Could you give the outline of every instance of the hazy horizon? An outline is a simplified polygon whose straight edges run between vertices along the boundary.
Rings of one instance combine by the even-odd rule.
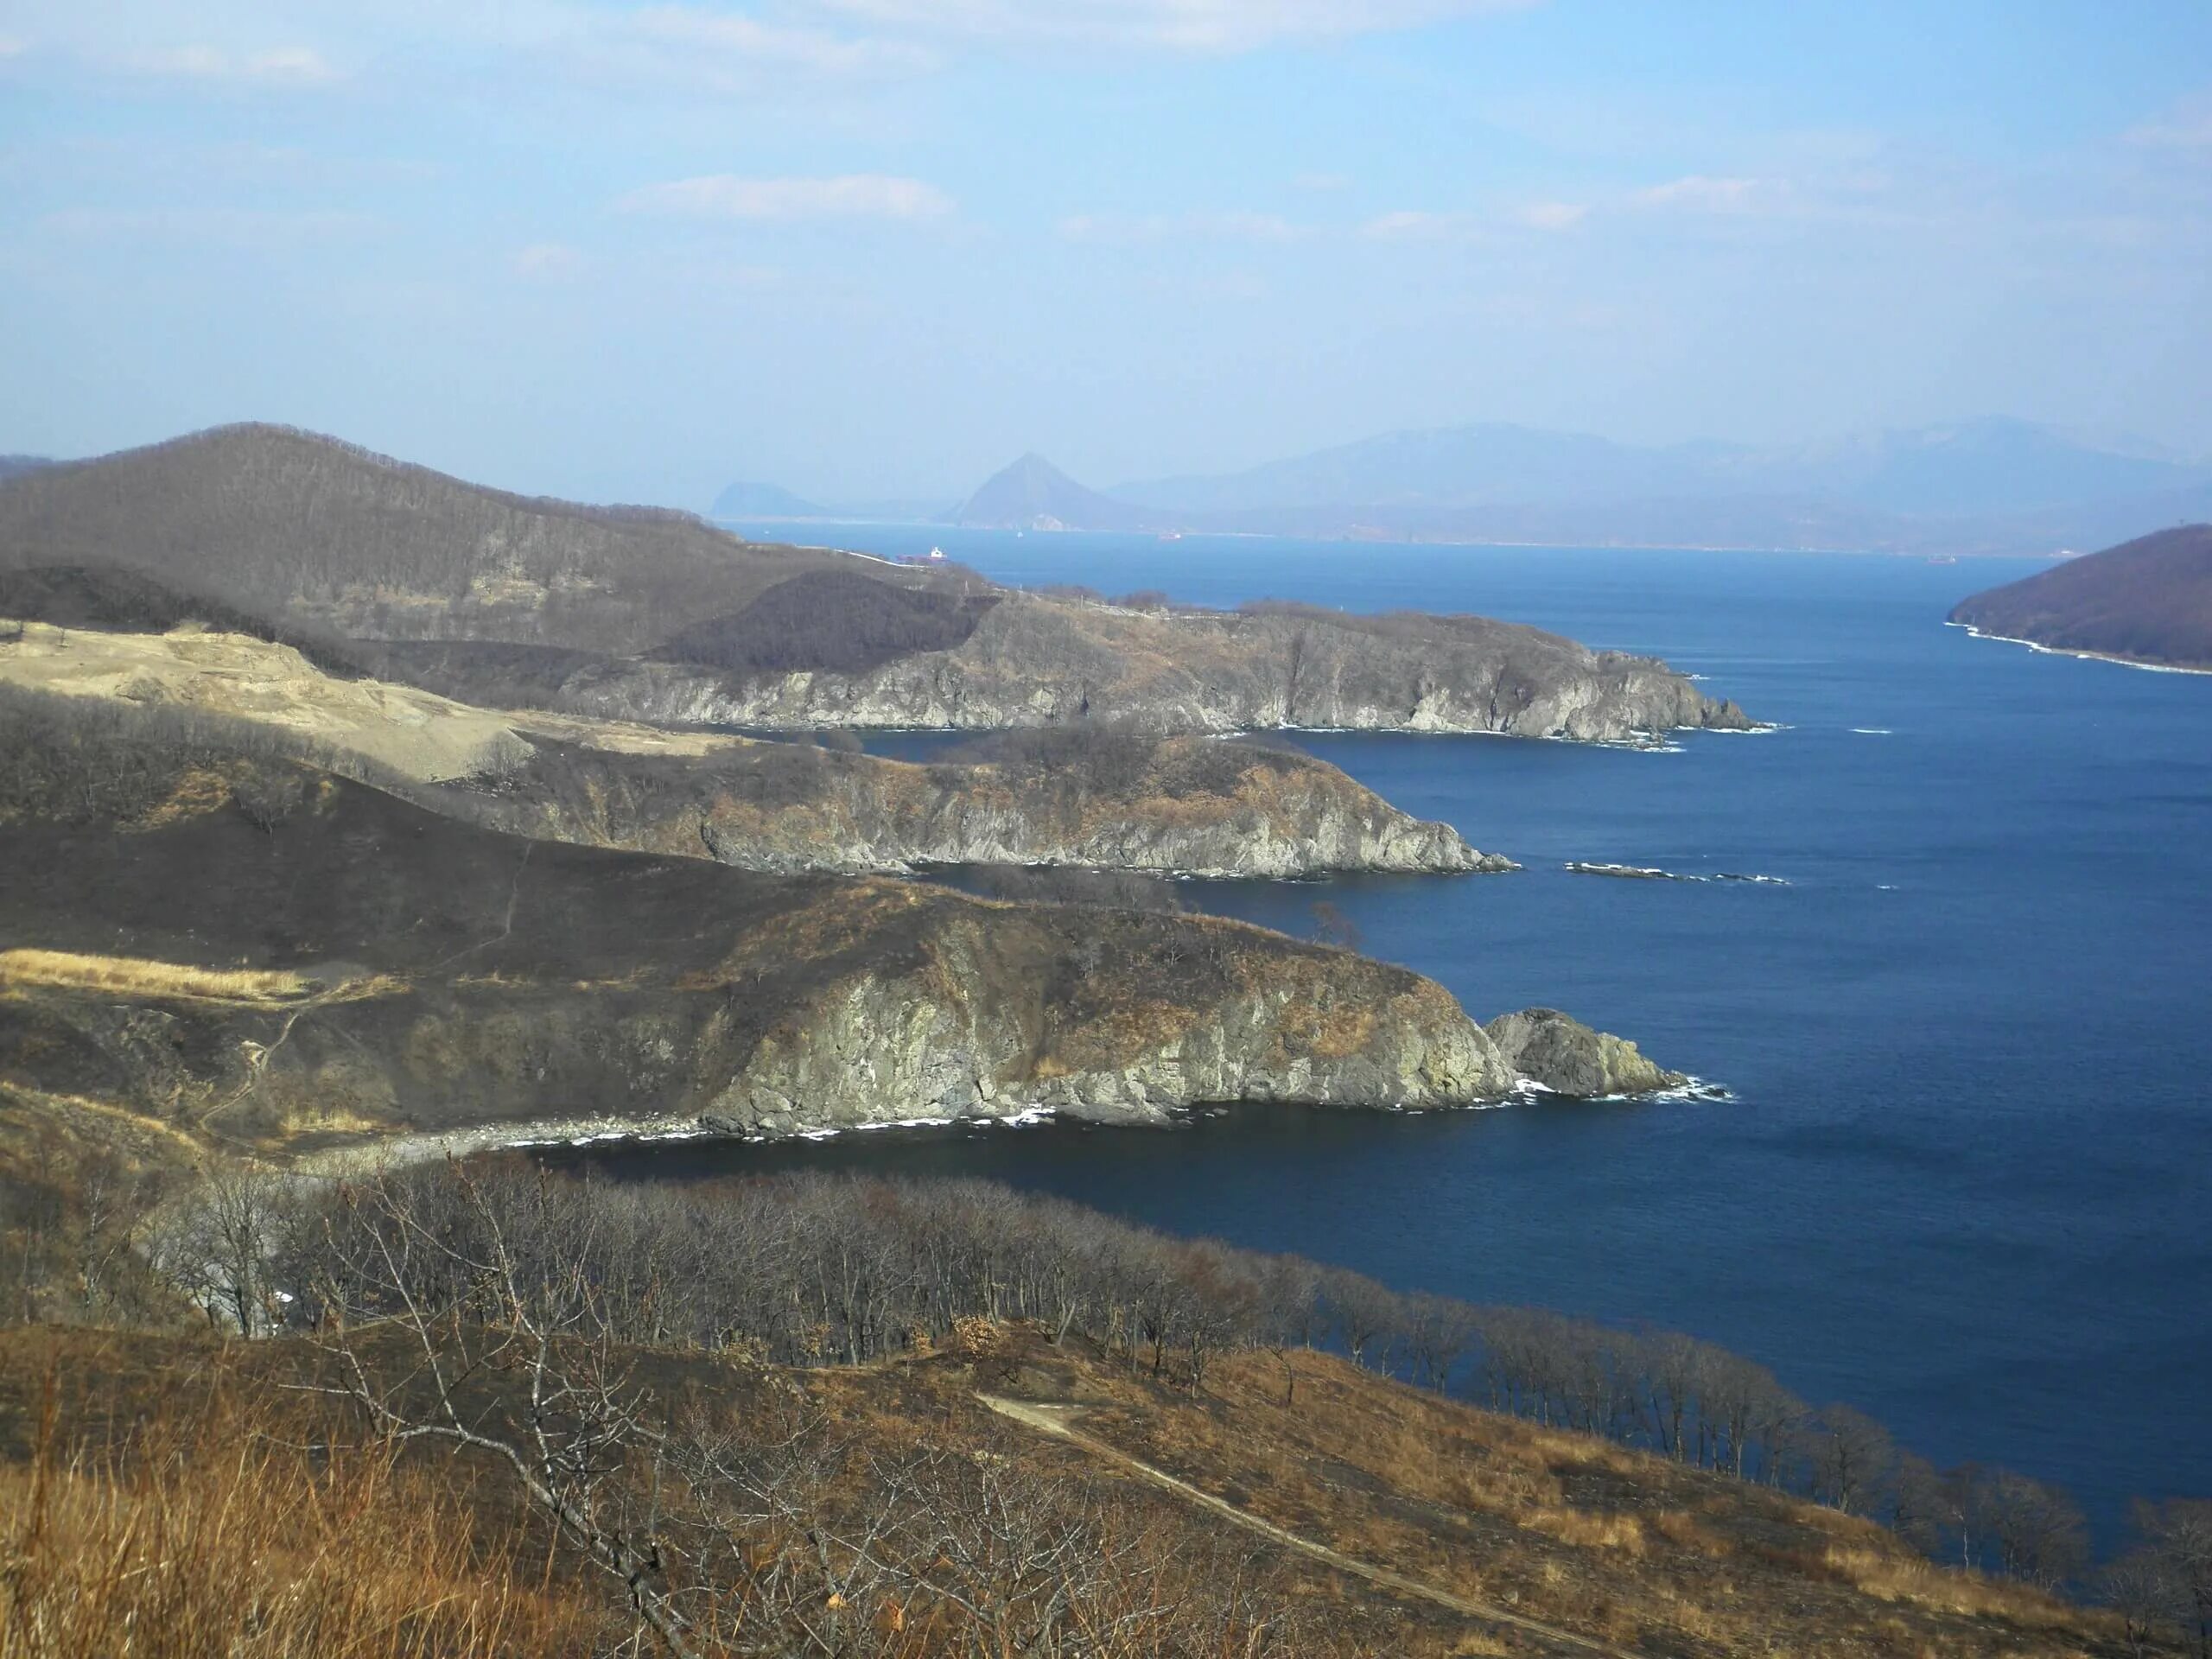
[[[529,0],[475,10],[398,2],[356,16],[296,3],[0,1],[0,308],[8,385],[0,451],[84,455],[234,419],[289,421],[510,489],[696,506],[741,478],[824,500],[956,497],[1030,449],[1090,485],[1243,467],[1389,431],[1499,421],[1639,443],[1806,441],[1999,415],[2212,456],[2212,13],[2177,3],[2112,13],[2087,4],[1659,9],[1565,0],[791,0],[751,7]]]

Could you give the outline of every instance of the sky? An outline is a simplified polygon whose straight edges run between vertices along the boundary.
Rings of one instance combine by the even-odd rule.
[[[730,480],[767,480],[816,498],[952,499],[1026,449],[1094,484],[1240,467],[1389,429],[1507,420],[1643,442],[1796,440],[1999,413],[2212,456],[2212,13],[2202,0],[760,0],[757,4],[518,0],[0,0],[0,452],[89,454],[232,419],[284,420],[511,489],[702,508]]]

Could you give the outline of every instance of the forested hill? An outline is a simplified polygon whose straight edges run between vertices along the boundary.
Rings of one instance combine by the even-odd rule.
[[[648,648],[689,621],[737,608],[790,576],[855,562],[836,554],[745,543],[691,515],[653,508],[594,506],[502,493],[293,429],[258,424],[218,428],[137,450],[35,470],[0,486],[0,564],[120,565],[345,633],[387,638],[462,637],[626,652]]]
[[[2157,666],[2212,668],[2212,524],[2196,524],[2158,532],[2055,567],[2024,580],[1974,594],[1955,607],[1948,620],[1985,633],[2057,650],[2099,654]]]

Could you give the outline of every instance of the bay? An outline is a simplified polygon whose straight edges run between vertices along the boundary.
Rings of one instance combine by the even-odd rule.
[[[1440,978],[1478,1018],[1535,1003],[1564,1007],[1731,1091],[1727,1100],[1536,1106],[1425,1116],[1237,1108],[1166,1131],[1046,1128],[874,1134],[801,1147],[592,1150],[609,1174],[656,1179],[798,1166],[983,1174],[1165,1228],[1351,1265],[1395,1285],[1688,1331],[1756,1357],[1808,1399],[1851,1401],[1936,1461],[1995,1461],[2072,1487],[2109,1535],[2130,1496],[2212,1492],[2212,678],[2155,674],[1974,639],[1941,620],[1964,594],[2041,568],[2037,563],[1698,551],[1468,548],[962,531],[928,526],[850,525],[804,537],[895,556],[937,546],[1001,581],[1154,590],[1207,605],[1272,594],[1357,610],[1472,610],[1664,658],[1784,729],[1758,736],[1687,734],[1666,753],[1498,739],[1306,733],[1297,741],[1391,798],[1528,866],[1514,876],[1189,884],[1192,904],[1303,934],[1324,897],[1358,926],[1366,950]],[[1568,860],[1777,876],[1789,886],[1627,881],[1567,873]],[[887,736],[871,747],[924,753],[942,739]]]

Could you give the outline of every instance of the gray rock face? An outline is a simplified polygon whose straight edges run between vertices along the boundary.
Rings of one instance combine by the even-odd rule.
[[[1752,723],[1733,703],[1705,698],[1687,678],[1653,659],[1592,651],[1561,637],[1478,618],[1363,619],[1323,612],[1154,613],[1014,594],[995,605],[965,642],[951,651],[915,653],[860,675],[807,672],[737,678],[677,664],[628,664],[580,677],[561,693],[563,707],[604,715],[766,728],[874,727],[982,729],[1100,720],[1133,721],[1172,732],[1215,732],[1290,728],[1495,734],[1618,742],[1643,741],[1680,728],[1748,729]]]
[[[1538,1007],[1499,1016],[1483,1028],[1502,1060],[1521,1075],[1554,1092],[1579,1098],[1639,1094],[1680,1086],[1690,1080],[1685,1075],[1661,1068],[1643,1055],[1634,1042],[1595,1030],[1556,1010]]]
[[[775,1135],[931,1117],[1007,1117],[1040,1109],[1088,1121],[1127,1123],[1160,1122],[1174,1109],[1202,1103],[1239,1100],[1402,1108],[1463,1107],[1504,1098],[1517,1080],[1481,1030],[1425,982],[1414,982],[1362,1024],[1360,1040],[1346,1046],[1313,1040],[1307,1009],[1295,995],[1254,992],[1209,1009],[1165,1039],[1098,1055],[1096,1064],[1036,1063],[1020,1052],[1026,1034],[997,1007],[913,997],[908,987],[869,975],[823,1001],[806,1021],[766,1039],[701,1116],[702,1126],[721,1132]]]
[[[1350,870],[1441,874],[1511,870],[1511,861],[1471,848],[1450,825],[1411,818],[1336,768],[1307,755],[1206,738],[1131,738],[1135,772],[1115,784],[1053,765],[913,764],[788,743],[738,743],[696,758],[611,753],[573,745],[543,745],[521,768],[424,793],[424,804],[512,834],[691,856],[770,873],[903,873],[925,865],[1042,865],[1239,878],[1286,879]]]
[[[1066,835],[1021,811],[957,801],[925,828],[885,823],[875,832],[856,825],[849,836],[796,840],[702,816],[698,831],[703,845],[721,863],[770,871],[899,872],[926,865],[1046,865],[1235,879],[1295,879],[1344,871],[1436,874],[1500,873],[1517,868],[1509,860],[1471,848],[1449,825],[1391,814],[1378,823],[1326,814],[1310,825],[1294,827],[1255,812],[1245,820],[1192,825],[1123,819],[1084,833]]]

